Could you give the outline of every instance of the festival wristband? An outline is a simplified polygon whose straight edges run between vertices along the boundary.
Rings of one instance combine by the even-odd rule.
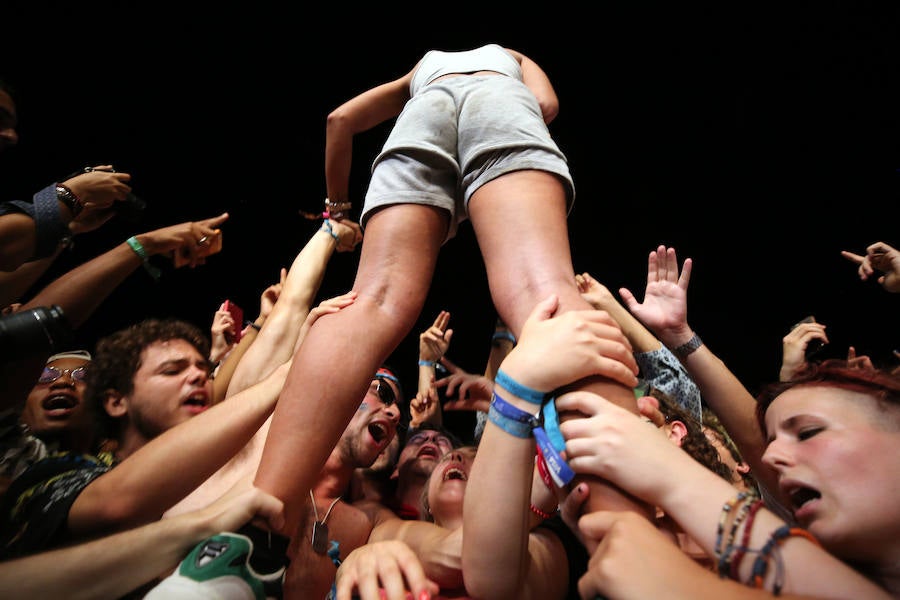
[[[542,427],[539,426],[534,428],[533,433],[550,474],[555,484],[561,488],[568,484],[575,476],[575,474],[552,444],[545,431]]]
[[[507,433],[516,437],[523,438],[527,438],[531,437],[532,431],[538,424],[536,417],[528,412],[521,410],[510,404],[498,395],[494,394],[491,403],[488,415],[489,421]]]
[[[559,428],[559,424],[558,413],[555,407],[555,398],[551,398],[542,408],[543,420],[543,426],[549,439],[556,450],[559,452],[565,451],[565,441]]]
[[[521,384],[505,373],[502,369],[498,369],[495,378],[495,384],[505,389],[519,398],[528,402],[539,405],[542,404],[547,394]]]

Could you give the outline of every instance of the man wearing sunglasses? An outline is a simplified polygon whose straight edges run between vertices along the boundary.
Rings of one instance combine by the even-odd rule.
[[[52,451],[67,450],[78,452],[88,452],[94,441],[96,429],[96,418],[84,401],[85,379],[92,360],[91,354],[84,350],[73,350],[56,354],[49,357],[36,383],[29,393],[20,414],[19,407],[12,407],[0,413],[0,490],[4,491],[11,481],[29,466]]]
[[[285,589],[291,588],[291,597],[310,598],[324,598],[334,581],[337,565],[351,551],[368,540],[372,523],[367,513],[352,505],[349,495],[351,477],[358,468],[371,466],[397,435],[397,430],[406,426],[408,412],[399,379],[391,369],[384,366],[377,370],[357,409],[328,458],[308,496],[297,534],[292,536],[287,554],[290,559],[284,582]],[[235,480],[255,470],[259,462],[262,445],[248,447],[238,463],[231,463],[200,486],[184,501],[166,513],[166,517],[172,517],[203,505],[220,496],[223,488],[233,485]],[[186,586],[203,587],[187,581],[177,571],[154,589],[155,598],[165,598]],[[265,532],[244,527],[240,532],[253,538],[257,549],[265,544]],[[261,430],[265,434],[268,430],[268,421]]]
[[[325,598],[334,579],[337,565],[351,551],[367,541],[372,525],[366,513],[344,500],[349,491],[351,478],[357,468],[371,466],[396,435],[404,412],[400,407],[401,391],[398,379],[390,369],[382,367],[377,372],[353,416],[327,460],[311,492],[311,501],[297,534],[292,538],[290,551],[291,563],[286,573],[285,587],[290,588],[297,598]],[[325,527],[317,526],[316,523],[324,523]],[[316,538],[324,534],[322,541]]]

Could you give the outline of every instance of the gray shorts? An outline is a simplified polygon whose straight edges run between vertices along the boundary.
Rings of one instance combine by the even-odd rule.
[[[375,210],[393,204],[410,203],[434,206],[447,210],[450,215],[450,225],[445,241],[454,237],[460,223],[468,218],[468,202],[472,194],[483,185],[496,178],[507,173],[520,170],[541,170],[556,174],[567,188],[568,212],[573,207],[575,193],[573,181],[566,162],[556,154],[543,149],[498,149],[481,157],[476,167],[465,174],[459,183],[457,167],[442,156],[418,150],[393,153],[381,160],[373,171],[359,224],[364,228],[367,220]]]
[[[537,99],[521,81],[504,75],[457,77],[429,84],[406,103],[374,164],[360,222],[363,227],[373,211],[388,205],[403,203],[423,204],[443,208],[451,214],[447,241],[455,235],[459,223],[468,218],[467,205],[472,194],[481,186],[499,176],[518,170],[543,170],[558,175],[566,186],[570,210],[574,197],[574,187],[565,156],[553,140],[542,118]]]

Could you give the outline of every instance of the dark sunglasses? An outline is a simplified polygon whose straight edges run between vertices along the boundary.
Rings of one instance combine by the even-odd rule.
[[[83,366],[73,369],[61,369],[51,366],[45,366],[38,380],[38,383],[46,384],[54,382],[65,374],[69,375],[72,380],[79,382],[83,382],[87,376],[87,368]]]
[[[386,406],[390,406],[396,403],[396,396],[392,387],[387,382],[382,380],[379,376],[374,380],[375,386],[375,390],[381,402]]]

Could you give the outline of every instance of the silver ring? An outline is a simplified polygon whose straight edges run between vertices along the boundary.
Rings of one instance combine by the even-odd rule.
[[[205,235],[203,236],[196,241],[197,245],[201,246],[205,244],[207,242],[208,238],[209,237]]]

